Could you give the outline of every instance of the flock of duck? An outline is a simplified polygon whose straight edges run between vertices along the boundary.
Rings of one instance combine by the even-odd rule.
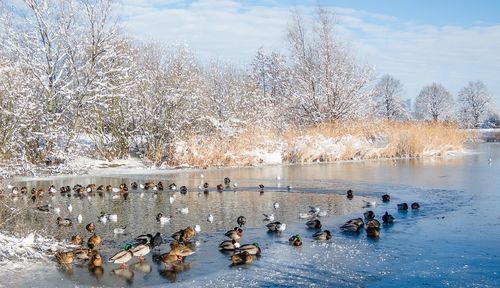
[[[88,261],[89,270],[102,271],[103,257],[99,251],[103,239],[96,232],[96,223],[88,223],[85,227],[86,233],[90,233],[86,241],[84,235],[78,234],[71,237],[72,248],[68,250],[55,252],[55,258],[59,264],[66,266],[71,264],[78,259]],[[170,250],[165,253],[158,253],[156,259],[163,263],[165,269],[175,271],[184,266],[185,258],[195,253],[196,245],[196,238],[200,231],[200,225],[195,225],[180,230],[171,235]],[[245,216],[239,216],[236,220],[237,226],[223,234],[227,238],[219,244],[219,250],[230,252],[231,265],[251,264],[254,258],[261,256],[261,246],[255,241],[248,244],[241,244],[244,234],[243,228],[247,221]],[[119,265],[120,269],[126,269],[129,261],[136,256],[141,264],[145,256],[154,250],[159,250],[161,245],[168,242],[158,231],[154,236],[150,234],[139,235],[135,239],[113,254],[107,261]],[[90,184],[86,186],[76,184],[72,189],[68,186],[64,186],[59,189],[60,195],[82,197],[97,194],[101,196],[107,192],[116,192],[118,196],[127,199],[129,191],[127,184],[123,183],[118,187]],[[375,217],[375,213],[370,209],[364,213],[363,217],[352,219],[348,221],[340,227],[341,231],[348,233],[359,233],[364,227],[367,237],[379,239],[381,224]],[[330,230],[322,230],[323,226],[319,218],[327,214],[318,207],[310,206],[309,213],[299,213],[299,218],[308,220],[305,224],[307,229],[316,230],[312,237],[316,241],[329,241],[332,237]],[[52,184],[47,191],[32,188],[29,193],[26,187],[19,188],[8,185],[13,198],[27,193],[34,202],[46,194],[53,195],[58,192]],[[274,214],[264,214],[267,230],[271,233],[283,234],[286,229],[286,224],[275,220]],[[131,183],[131,189],[153,190],[155,195],[164,189],[163,183],[150,181],[143,184]],[[410,205],[403,203],[397,204],[397,210],[406,211],[410,208],[417,211],[421,207],[416,201]],[[49,204],[36,206],[36,211],[49,212],[53,210],[59,215],[60,209]],[[117,215],[101,213],[98,217],[98,222],[117,221]],[[300,234],[294,234],[289,239],[290,246],[302,246],[302,238]],[[73,225],[71,218],[57,217],[56,224],[61,227]],[[386,211],[381,220],[386,225],[392,224],[395,218]],[[216,186],[218,192],[230,187],[231,181],[227,176],[223,183]],[[170,217],[158,213],[155,218],[158,222],[164,223],[170,221]],[[382,201],[386,203],[391,201],[389,194],[382,195]],[[205,182],[199,188],[208,193],[209,184]],[[346,195],[349,200],[354,199],[353,190],[348,190]],[[376,201],[371,202],[365,201],[365,208],[376,206]],[[126,227],[119,227],[114,230],[115,234],[123,233]],[[187,187],[182,185],[179,189],[182,194],[187,193]],[[178,189],[173,182],[167,189],[174,190]],[[209,214],[207,218],[207,222],[213,222],[213,215]],[[184,215],[188,213],[187,208],[182,208],[180,212]],[[264,185],[259,185],[260,193],[264,193]],[[279,208],[279,203],[273,203],[274,210]],[[70,203],[67,210],[71,213],[72,208]],[[81,224],[82,218],[79,214],[77,218]],[[233,183],[232,187],[236,190],[237,184]],[[171,196],[170,203],[174,202]]]

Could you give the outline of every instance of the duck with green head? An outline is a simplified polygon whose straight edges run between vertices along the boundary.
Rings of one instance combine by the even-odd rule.
[[[107,261],[111,263],[120,264],[121,269],[125,269],[128,265],[126,263],[132,259],[133,255],[133,254],[130,250],[132,247],[132,245],[128,243],[124,246],[124,249],[118,252]]]
[[[296,234],[289,238],[289,241],[292,246],[302,246],[301,236],[298,234]]]

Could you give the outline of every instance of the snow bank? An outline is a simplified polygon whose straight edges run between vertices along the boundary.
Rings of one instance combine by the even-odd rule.
[[[8,271],[20,269],[24,269],[27,264],[31,265],[33,260],[46,260],[49,255],[61,249],[67,249],[66,245],[53,239],[43,237],[34,233],[31,233],[24,237],[19,237],[3,234],[5,233],[0,232],[0,271]]]

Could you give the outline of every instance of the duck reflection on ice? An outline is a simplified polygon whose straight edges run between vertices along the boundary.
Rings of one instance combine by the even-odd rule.
[[[165,277],[163,278],[167,279],[172,282],[176,282],[178,274],[183,271],[188,270],[192,267],[191,263],[182,262],[174,266],[173,265],[165,266],[164,265],[165,268],[159,271],[160,276]]]
[[[128,284],[132,284],[134,275],[134,272],[131,270],[127,268],[119,268],[112,270],[112,272],[111,273],[125,280]]]
[[[139,262],[132,264],[131,267],[134,270],[139,271],[143,273],[148,274],[152,272],[152,267],[149,263],[142,261],[144,262],[139,261]]]
[[[104,271],[103,267],[97,266],[98,267],[94,267],[90,268],[89,266],[89,271],[91,275],[98,279],[102,278]]]

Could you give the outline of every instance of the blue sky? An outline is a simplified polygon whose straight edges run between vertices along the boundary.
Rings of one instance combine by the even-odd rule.
[[[498,78],[500,63],[500,1],[470,1],[432,0],[406,1],[387,0],[283,1],[269,0],[247,1],[219,0],[196,0],[188,1],[166,0],[122,0],[119,11],[123,23],[132,36],[145,40],[153,40],[173,44],[184,43],[190,45],[201,59],[215,58],[242,65],[249,63],[259,47],[287,53],[286,30],[291,8],[296,7],[306,16],[312,14],[318,2],[335,10],[338,22],[335,33],[350,46],[353,53],[359,61],[375,66],[377,77],[388,73],[400,79],[405,87],[405,98],[415,98],[422,87],[433,82],[439,82],[449,89],[455,97],[460,89],[472,80],[482,80],[500,104],[500,82]]]

